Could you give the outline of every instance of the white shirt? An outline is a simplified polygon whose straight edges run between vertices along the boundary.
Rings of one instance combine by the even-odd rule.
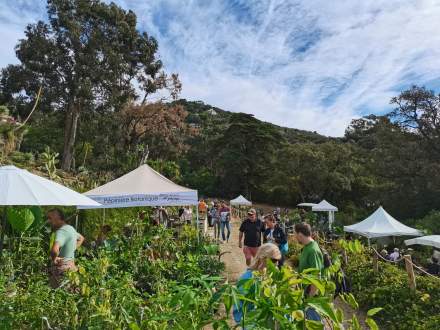
[[[267,236],[267,238],[266,238],[268,243],[275,243],[275,239],[273,237],[274,227],[273,230],[272,228]]]
[[[185,208],[183,213],[182,215],[183,219],[188,221],[191,220],[192,220],[192,210],[188,208]]]
[[[389,259],[392,261],[397,261],[399,259],[400,255],[400,253],[398,252],[394,252],[390,254]]]

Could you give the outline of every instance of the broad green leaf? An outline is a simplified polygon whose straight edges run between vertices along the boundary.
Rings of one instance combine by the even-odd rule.
[[[338,323],[338,318],[335,311],[329,303],[325,302],[316,302],[314,303],[307,303],[308,306],[312,307],[321,315],[323,315],[331,319],[333,322]]]
[[[130,330],[141,330],[140,327],[135,323],[133,322],[129,324],[129,326]]]
[[[358,318],[357,320],[356,315],[353,315],[351,322],[352,324],[353,330],[362,330],[359,323]]]
[[[291,313],[292,318],[296,321],[300,321],[304,319],[304,312],[301,310],[296,310]]]
[[[19,232],[24,232],[31,226],[35,219],[35,217],[31,210],[28,208],[19,208],[13,207],[15,208],[8,208],[7,211],[7,218],[13,229]]]
[[[372,318],[366,318],[366,320],[365,320],[371,330],[379,330],[379,328],[376,323]]]
[[[306,276],[308,275],[304,276],[304,279],[309,282],[309,283],[313,285],[323,294],[325,293],[325,288],[323,282],[320,280],[311,276]]]
[[[379,307],[377,308],[375,308],[368,310],[367,315],[371,317],[372,316],[376,314],[380,311],[384,309]]]
[[[324,325],[320,322],[318,321],[306,320],[305,325],[306,325],[306,329],[315,330],[322,330],[324,329]]]
[[[344,295],[346,299],[345,301],[354,309],[358,309],[359,308],[359,304],[358,303],[353,295],[354,294],[349,293],[349,294]]]

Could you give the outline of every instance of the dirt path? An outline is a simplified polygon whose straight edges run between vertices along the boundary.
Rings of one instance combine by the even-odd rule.
[[[225,268],[224,277],[231,283],[235,283],[238,279],[247,269],[243,252],[238,246],[239,228],[240,224],[239,220],[235,219],[231,221],[231,236],[228,242],[220,243],[221,252],[225,253],[221,259],[225,264]],[[335,306],[343,310],[344,314],[346,320],[350,320],[354,314],[356,314],[361,325],[362,329],[368,329],[364,321],[367,315],[362,311],[355,311],[348,305],[338,298],[334,302]],[[214,236],[212,228],[210,228],[209,233],[212,237]]]
[[[235,283],[238,279],[247,269],[243,252],[238,246],[239,228],[240,224],[238,220],[233,220],[231,223],[231,236],[229,242],[221,244],[221,252],[225,253],[221,259],[225,264],[225,271],[224,275],[227,280],[231,283]]]

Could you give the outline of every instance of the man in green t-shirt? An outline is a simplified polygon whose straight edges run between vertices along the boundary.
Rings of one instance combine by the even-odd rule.
[[[54,288],[58,287],[61,283],[64,273],[68,271],[76,271],[76,267],[74,261],[74,256],[75,250],[84,242],[84,237],[78,233],[74,228],[66,223],[64,213],[59,209],[53,209],[47,212],[48,221],[55,233],[55,237],[50,253],[52,264],[49,274],[49,279],[50,285]]]
[[[307,269],[314,268],[322,271],[324,267],[322,266],[324,265],[322,252],[317,243],[312,237],[312,231],[310,225],[306,222],[295,224],[295,230],[296,238],[300,244],[304,246],[302,250],[301,254],[299,258],[299,263],[298,270],[300,273]],[[312,308],[308,308],[306,311],[306,318],[310,320],[320,321],[321,319],[318,313]],[[313,296],[317,294],[317,289],[314,285],[309,285],[306,289],[306,294],[309,296]]]

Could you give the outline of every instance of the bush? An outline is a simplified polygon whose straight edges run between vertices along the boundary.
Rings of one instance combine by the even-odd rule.
[[[223,270],[223,266],[215,255],[208,255],[204,245],[211,243],[202,238],[197,241],[197,232],[192,228],[183,229],[181,237],[175,238],[172,231],[158,226],[147,230],[144,235],[134,236],[129,239],[119,239],[113,250],[105,248],[83,251],[77,259],[78,272],[69,274],[61,288],[53,290],[49,288],[45,269],[48,256],[47,247],[39,244],[30,247],[23,245],[22,251],[5,251],[4,262],[0,276],[0,323],[2,329],[35,329],[39,328],[70,329],[138,329],[140,324],[142,329],[175,328],[184,324],[189,326],[193,323],[197,328],[213,319],[215,304],[210,303],[214,287],[219,285],[221,278],[217,276]]]
[[[406,271],[394,265],[381,262],[379,266],[380,269],[378,273],[374,273],[370,256],[365,255],[350,258],[346,272],[352,283],[352,288],[353,292],[361,306],[365,307],[378,305],[384,308],[382,312],[378,314],[377,319],[382,329],[398,330],[431,329],[439,329],[440,319],[439,313],[440,309],[440,280],[435,279],[422,276],[417,276],[417,289],[415,293],[411,292],[408,285],[408,277]]]

